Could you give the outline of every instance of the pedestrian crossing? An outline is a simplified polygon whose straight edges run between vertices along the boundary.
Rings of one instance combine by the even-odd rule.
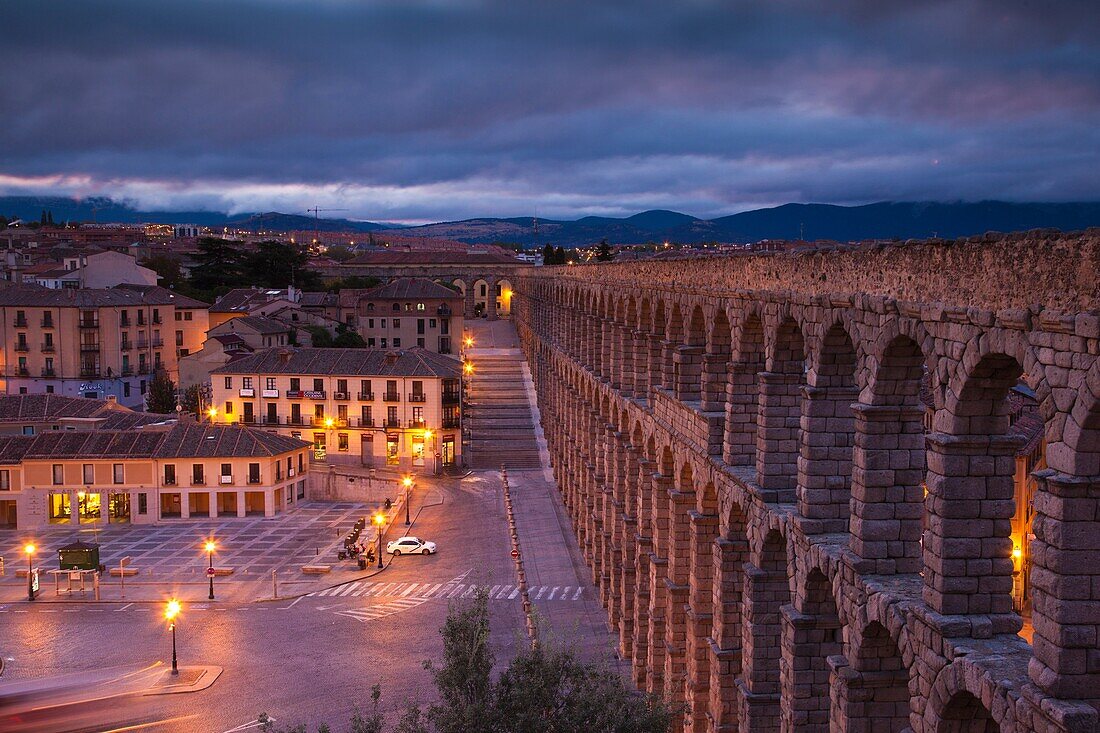
[[[346,584],[310,593],[308,597],[331,597],[352,598],[375,597],[393,597],[410,600],[453,599],[473,597],[479,587],[485,588],[490,600],[517,600],[521,594],[518,585],[506,584],[482,586],[451,581],[438,583],[400,582],[387,583],[367,581],[355,581]],[[584,598],[584,588],[580,586],[565,586],[537,585],[528,588],[529,597],[534,601],[578,601]]]
[[[362,622],[368,622],[389,616],[421,605],[429,600],[425,598],[400,599],[360,609],[352,609],[336,611],[336,615],[353,618]]]

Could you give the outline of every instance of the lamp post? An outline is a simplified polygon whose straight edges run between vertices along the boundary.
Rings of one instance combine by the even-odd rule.
[[[411,526],[410,511],[411,490],[413,483],[413,479],[409,476],[403,476],[402,483],[406,493],[406,499],[405,503],[406,509],[405,526]]]
[[[27,555],[28,565],[28,601],[35,601],[33,578],[33,555],[36,550],[36,546],[32,543],[25,544],[24,551]]]
[[[205,542],[204,548],[208,556],[208,572],[209,587],[208,600],[215,600],[214,589],[214,575],[212,563],[212,556],[216,546],[215,542],[209,540]]]
[[[172,661],[171,674],[175,675],[179,674],[177,659],[176,644],[176,624],[175,620],[181,610],[181,605],[179,601],[175,599],[171,599],[167,603],[165,610],[165,617],[168,622],[172,637]]]
[[[207,413],[210,419],[211,425],[215,424],[215,419],[217,415],[217,408],[212,406],[208,409]]]
[[[382,570],[383,566],[382,551],[382,528],[385,521],[385,516],[380,511],[373,516],[373,521],[376,526],[377,534],[377,552],[378,558],[377,567]]]

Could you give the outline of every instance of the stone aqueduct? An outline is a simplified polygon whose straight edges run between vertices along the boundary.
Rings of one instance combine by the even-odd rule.
[[[797,254],[544,268],[517,277],[514,316],[532,370],[555,475],[624,658],[630,659],[636,684],[683,706],[686,727],[696,731],[1096,731],[1100,684],[1100,232],[1074,235],[1044,233]],[[1012,610],[1013,443],[1004,406],[1006,393],[1022,379],[1035,391],[1045,423],[1048,468],[1038,473],[1031,544],[1034,642],[1020,638],[1021,618]],[[929,429],[922,423],[921,380],[930,388],[936,409]]]

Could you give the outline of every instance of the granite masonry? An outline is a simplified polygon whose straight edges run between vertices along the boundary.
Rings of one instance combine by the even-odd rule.
[[[554,472],[580,543],[637,685],[677,704],[692,731],[861,731],[892,732],[1095,731],[1100,702],[1100,231],[1065,235],[1045,232],[780,254],[541,268],[517,276],[513,315],[533,372]],[[1014,442],[1005,405],[1007,392],[1021,382],[1035,392],[1045,424],[1047,460],[1033,508],[1032,538],[1012,538]],[[1020,637],[1021,619],[1012,608],[1013,541],[1030,541],[1033,644]],[[931,389],[935,410],[930,426],[922,423],[921,382]]]

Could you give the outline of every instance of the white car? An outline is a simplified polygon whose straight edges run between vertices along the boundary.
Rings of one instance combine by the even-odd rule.
[[[387,544],[387,552],[392,555],[397,556],[404,554],[422,554],[426,555],[435,553],[437,548],[434,542],[426,541],[414,536],[405,536],[392,541]]]

